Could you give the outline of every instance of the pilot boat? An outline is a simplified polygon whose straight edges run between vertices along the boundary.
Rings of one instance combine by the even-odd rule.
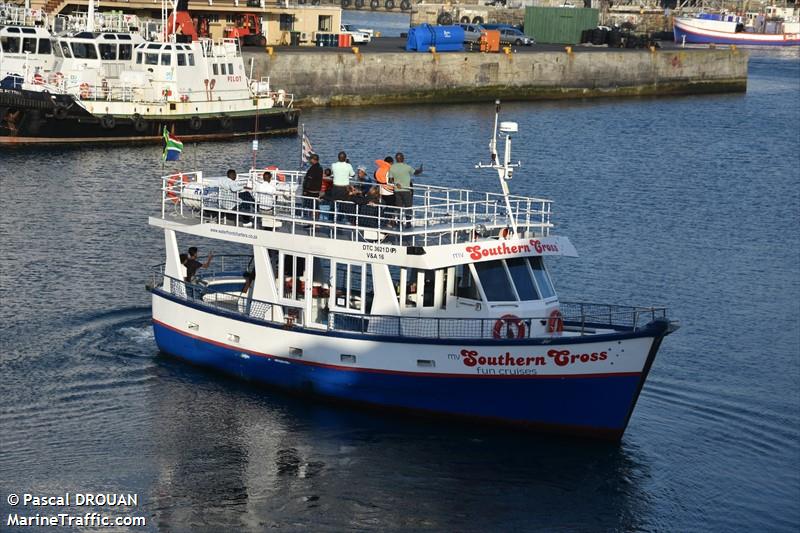
[[[496,115],[489,164],[479,166],[498,172],[501,191],[496,193],[414,183],[413,207],[388,209],[370,202],[318,204],[315,199],[301,197],[298,188],[303,172],[271,168],[278,181],[274,192],[232,201],[219,180],[200,171],[162,176],[160,213],[149,218],[149,225],[164,231],[165,262],[154,267],[149,284],[155,341],[162,352],[233,376],[311,396],[387,409],[515,425],[548,431],[618,440],[624,433],[663,338],[678,327],[663,308],[572,302],[559,299],[545,262],[555,256],[578,256],[569,238],[554,233],[551,200],[510,194],[508,185],[516,165],[511,164],[511,134],[519,129],[515,122],[500,122],[499,131],[506,141],[502,157],[497,156],[498,120]],[[200,238],[217,240],[219,247],[238,245],[243,254],[213,257],[208,267],[189,279],[180,253]],[[258,191],[263,169],[237,174],[235,182]]]

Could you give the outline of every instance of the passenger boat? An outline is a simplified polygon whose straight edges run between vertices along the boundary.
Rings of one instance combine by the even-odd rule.
[[[756,20],[756,25],[749,27],[743,17],[735,15],[704,14],[695,18],[683,17],[675,17],[674,22],[674,33],[675,41],[680,43],[734,45],[755,46],[800,46],[800,23],[796,18],[767,20],[763,17]]]
[[[166,41],[146,41],[140,33],[119,31],[93,31],[94,17],[89,17],[89,28],[84,31],[53,36],[51,43],[55,60],[51,70],[25,68],[24,73],[4,79],[0,92],[0,144],[112,142],[161,142],[164,128],[184,140],[221,139],[257,133],[282,134],[297,132],[298,112],[293,106],[293,96],[282,90],[273,90],[269,78],[253,80],[245,68],[238,40],[180,39],[173,33]]]
[[[160,212],[148,222],[164,232],[166,261],[154,268],[150,284],[155,341],[162,352],[237,377],[314,396],[377,407],[524,426],[547,431],[621,439],[664,336],[678,328],[663,309],[560,301],[544,261],[555,256],[578,256],[568,237],[554,234],[551,200],[510,194],[507,186],[515,165],[511,164],[511,133],[518,131],[515,122],[500,123],[506,146],[501,160],[492,141],[490,168],[499,175],[502,193],[494,193],[414,183],[413,207],[400,209],[338,201],[326,206],[298,195],[303,172],[273,169],[280,181],[274,195],[248,202],[220,195],[219,179],[197,172],[162,176]],[[243,254],[213,257],[210,266],[188,281],[179,254],[202,237],[241,247]],[[253,170],[235,177],[242,186],[257,185],[263,170]]]

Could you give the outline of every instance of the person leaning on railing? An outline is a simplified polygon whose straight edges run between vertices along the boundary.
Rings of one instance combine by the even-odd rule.
[[[318,199],[321,194],[323,175],[323,169],[319,162],[319,156],[316,154],[311,154],[309,158],[311,163],[302,182],[302,187],[303,205],[304,213],[308,213],[308,210],[313,210],[315,219],[316,214]]]

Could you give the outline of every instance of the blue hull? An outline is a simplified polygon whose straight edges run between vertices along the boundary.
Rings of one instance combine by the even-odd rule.
[[[619,439],[624,431],[650,365],[660,342],[655,342],[644,373],[606,376],[564,377],[485,378],[420,375],[408,373],[386,373],[367,370],[334,368],[246,352],[191,336],[154,322],[155,340],[162,351],[195,364],[212,368],[233,376],[293,391],[372,406],[473,418],[533,427],[543,430]]]
[[[686,44],[712,44],[746,46],[799,46],[798,40],[777,40],[772,41],[750,40],[743,38],[734,38],[712,37],[699,34],[684,30],[675,25],[673,29],[674,37],[675,42],[680,44],[685,36]]]

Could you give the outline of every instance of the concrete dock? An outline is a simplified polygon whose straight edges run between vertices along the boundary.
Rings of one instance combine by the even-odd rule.
[[[244,52],[246,64],[254,59],[254,76],[270,76],[275,89],[281,88],[295,95],[295,102],[299,107],[320,106],[357,106],[408,103],[469,102],[502,100],[525,100],[746,92],[748,53],[739,49],[688,49],[622,50],[573,48],[571,54],[563,48],[545,50],[539,49],[489,54],[475,53],[407,53],[396,49],[380,50],[371,45],[358,50],[329,48],[311,49],[278,48],[270,55],[261,50]]]

